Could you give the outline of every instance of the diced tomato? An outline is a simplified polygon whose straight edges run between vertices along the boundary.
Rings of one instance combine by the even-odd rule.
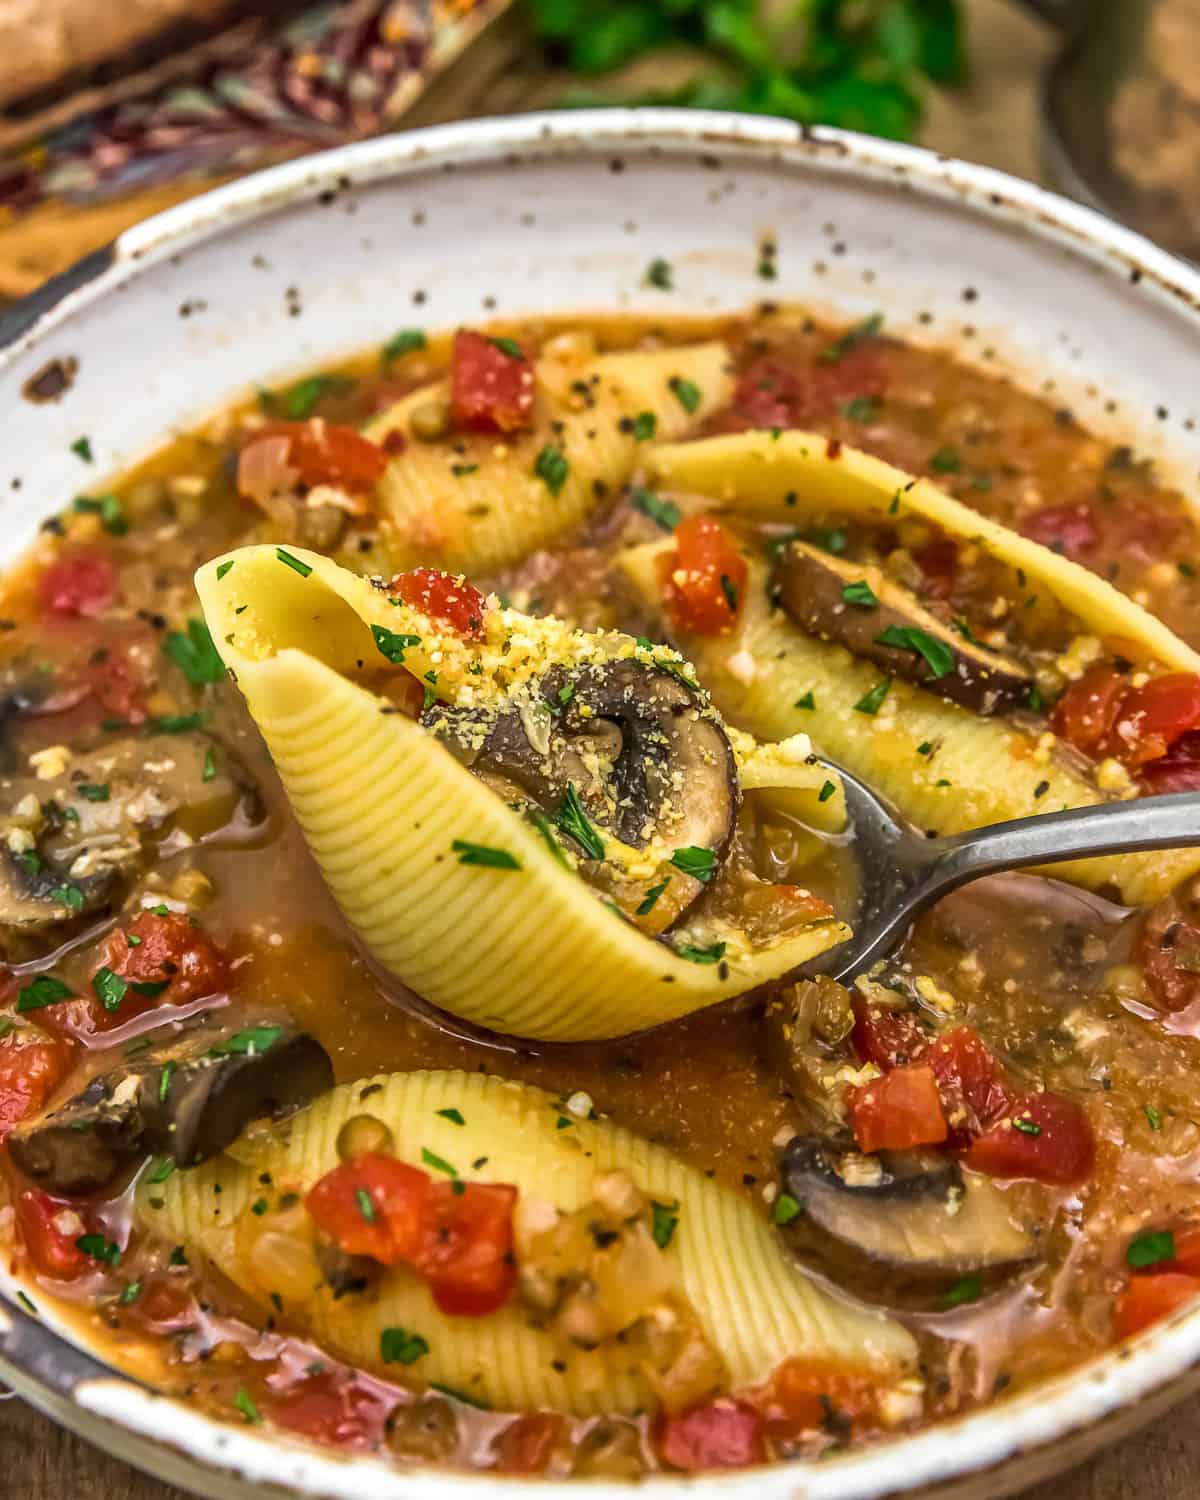
[[[528,426],[532,416],[535,394],[533,365],[511,340],[496,340],[471,330],[460,330],[454,337],[451,358],[451,401],[454,425],[459,430],[482,432],[512,432]]]
[[[861,1151],[871,1152],[883,1149],[899,1151],[922,1145],[934,1145],[946,1141],[948,1128],[933,1069],[926,1064],[913,1064],[896,1068],[871,1082],[850,1091],[848,1098],[854,1135]]]
[[[81,680],[105,716],[122,720],[131,724],[142,723],[146,717],[144,676],[141,669],[132,658],[130,652],[109,648],[102,658],[90,660],[83,671]]]
[[[744,1467],[767,1460],[763,1417],[755,1408],[744,1402],[723,1398],[695,1408],[681,1415],[666,1418],[658,1430],[658,1449],[664,1461],[678,1470],[695,1471]]]
[[[766,1385],[754,1393],[753,1400],[765,1417],[767,1434],[776,1439],[792,1439],[826,1427],[831,1411],[851,1422],[874,1415],[877,1406],[875,1381],[868,1375],[811,1360],[792,1358],[780,1365]]]
[[[1050,721],[1054,731],[1084,753],[1095,758],[1105,755],[1128,688],[1128,683],[1111,665],[1102,662],[1091,665],[1080,678],[1069,686],[1055,705]]]
[[[856,343],[837,359],[813,361],[811,354],[799,351],[790,358],[787,349],[754,357],[739,374],[730,407],[711,423],[714,430],[733,432],[753,428],[766,429],[804,427],[831,418],[845,402],[857,398],[881,396],[886,388],[886,375],[878,344],[868,339]]]
[[[233,975],[227,956],[205,931],[182,913],[142,910],[125,929],[117,928],[109,937],[101,962],[128,985],[116,1009],[108,1010],[97,997],[92,1008],[94,1022],[102,1031],[121,1024],[158,1005],[178,1005],[228,989]]]
[[[963,1158],[966,1167],[999,1178],[1027,1179],[1055,1185],[1080,1186],[1090,1178],[1095,1164],[1095,1140],[1087,1114],[1077,1103],[1059,1094],[1044,1091],[1014,1098],[1007,1114],[974,1142]]]
[[[1181,736],[1162,757],[1140,765],[1138,769],[1139,778],[1149,792],[1162,794],[1200,790],[1200,732],[1192,731]]]
[[[12,1031],[0,1040],[0,1142],[15,1124],[38,1111],[69,1069],[74,1048],[65,1040],[49,1037],[31,1027]]]
[[[300,482],[309,488],[323,484],[342,489],[353,495],[363,494],[373,489],[387,468],[389,460],[386,453],[352,427],[314,418],[307,421],[281,421],[269,423],[254,434],[253,442],[270,437],[286,437],[291,440],[286,462],[298,472]]]
[[[992,1052],[973,1028],[964,1026],[953,1029],[935,1041],[925,1056],[936,1077],[943,1106],[950,1128],[948,1145],[963,1149],[1005,1113],[1011,1097]]]
[[[1113,732],[1113,752],[1128,766],[1134,767],[1161,758],[1182,735],[1200,728],[1200,676],[1188,673],[1167,673],[1130,690],[1123,701]]]
[[[44,569],[37,581],[37,596],[42,609],[52,614],[93,617],[100,615],[112,604],[116,593],[116,569],[111,559],[102,552],[78,550],[61,557]]]
[[[1188,919],[1177,898],[1172,896],[1155,905],[1146,916],[1133,953],[1134,960],[1141,968],[1155,1002],[1163,1009],[1172,1012],[1182,1011],[1200,999],[1200,926]]]
[[[929,1039],[919,1020],[915,1011],[887,1008],[869,1004],[856,993],[854,997],[855,1024],[851,1039],[859,1058],[885,1071],[922,1059],[929,1046]]]
[[[17,1196],[15,1211],[18,1238],[32,1267],[37,1273],[59,1280],[72,1280],[94,1267],[94,1262],[77,1246],[76,1241],[84,1231],[65,1232],[55,1221],[66,1214],[78,1218],[77,1210],[67,1201],[37,1190],[25,1190]]]
[[[1120,1295],[1115,1312],[1114,1328],[1117,1338],[1129,1338],[1168,1316],[1182,1306],[1200,1295],[1200,1276],[1168,1271],[1159,1271],[1153,1274],[1133,1276]]]
[[[544,1473],[556,1448],[563,1440],[566,1425],[565,1418],[558,1412],[536,1412],[519,1417],[506,1426],[492,1445],[497,1469],[508,1474],[529,1475]]]
[[[178,1273],[168,1273],[148,1279],[140,1294],[130,1306],[130,1315],[137,1321],[148,1326],[158,1333],[171,1333],[196,1324],[197,1308],[194,1296],[186,1281],[180,1279]]]
[[[317,1226],[347,1254],[368,1256],[388,1266],[414,1261],[420,1252],[430,1211],[431,1182],[428,1174],[387,1154],[362,1153],[332,1169],[313,1186],[305,1200],[306,1208]]]
[[[914,553],[914,559],[922,575],[922,593],[931,599],[944,600],[950,598],[957,582],[959,555],[958,545],[952,538],[942,537],[929,542]]]
[[[507,1302],[515,1287],[516,1271],[513,1249],[513,1216],[518,1190],[510,1185],[455,1182],[437,1182],[430,1188],[430,1208],[420,1249],[414,1261],[418,1269],[428,1278],[436,1305],[450,1315],[478,1317],[493,1313]]]
[[[392,579],[389,590],[409,605],[435,620],[444,623],[467,638],[480,639],[484,635],[483,623],[486,606],[485,596],[461,576],[434,569],[422,567],[397,575]]]
[[[380,1402],[343,1370],[319,1370],[289,1386],[281,1395],[268,1397],[263,1403],[265,1412],[276,1425],[315,1441],[343,1448],[357,1449],[374,1445],[382,1435],[385,1418]]]
[[[707,635],[727,634],[732,630],[738,610],[743,600],[748,574],[747,564],[729,533],[715,520],[707,516],[696,516],[684,520],[675,530],[675,551],[659,559],[659,575],[665,604],[675,623],[682,630]]]
[[[1084,502],[1047,507],[1036,511],[1023,518],[1020,529],[1025,536],[1076,561],[1096,547],[1099,537],[1095,518],[1090,506]]]
[[[1200,1223],[1174,1231],[1175,1253],[1170,1263],[1170,1269],[1194,1276],[1200,1277]]]

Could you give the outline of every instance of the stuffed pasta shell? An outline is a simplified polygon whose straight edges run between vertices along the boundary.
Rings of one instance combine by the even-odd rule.
[[[667,1021],[787,973],[848,935],[827,902],[798,884],[769,885],[735,859],[743,804],[784,797],[819,830],[836,831],[845,817],[840,789],[800,735],[770,746],[728,729],[680,655],[620,632],[588,633],[501,607],[461,579],[421,569],[389,581],[364,579],[313,553],[259,546],[202,567],[196,580],[209,628],[270,750],[296,815],[333,894],[374,958],[431,1003],[474,1023],[511,1034],[563,1040],[616,1036]],[[479,974],[505,978],[503,987],[480,987]]]
[[[449,1389],[474,1404],[506,1410],[550,1409],[570,1413],[680,1411],[708,1398],[758,1385],[789,1357],[854,1371],[879,1386],[881,1400],[915,1373],[913,1337],[891,1317],[833,1298],[788,1258],[779,1235],[747,1200],[659,1147],[607,1122],[564,1114],[561,1100],[539,1089],[477,1074],[435,1071],[384,1076],[341,1086],[286,1122],[242,1137],[224,1157],[138,1189],[136,1214],[143,1229],[184,1247],[191,1262],[208,1261],[281,1322],[351,1362],[421,1388]],[[409,1358],[397,1359],[390,1330],[405,1330]]]
[[[665,626],[696,659],[722,711],[763,737],[809,732],[817,748],[873,784],[918,827],[941,834],[1138,793],[1141,767],[1166,748],[1142,727],[1165,693],[1199,684],[1196,652],[1131,599],[1080,566],[874,458],[813,435],[751,433],[659,449],[651,463],[662,485],[720,502],[722,517],[698,512],[679,527],[673,540],[629,550],[622,565],[642,601],[660,608]],[[1128,903],[1157,899],[1200,866],[1200,850],[1063,863],[1052,868],[1059,877],[1113,890]],[[712,570],[742,580],[731,602],[713,587]],[[949,576],[930,576],[937,559]]]

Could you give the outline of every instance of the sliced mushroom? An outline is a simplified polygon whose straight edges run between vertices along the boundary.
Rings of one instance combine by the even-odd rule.
[[[807,543],[792,540],[780,553],[774,576],[775,597],[788,615],[810,635],[843,645],[856,656],[874,662],[888,672],[985,716],[1005,712],[1026,703],[1035,678],[1016,658],[989,649],[949,627],[921,605],[915,596],[886,576],[879,568],[835,557]],[[925,644],[927,655],[916,644]]]
[[[951,1156],[934,1152],[861,1154],[850,1139],[797,1135],[785,1149],[782,1161],[782,1189],[803,1208],[787,1230],[796,1248],[823,1263],[830,1275],[868,1298],[907,1296],[921,1301],[967,1273],[986,1273],[997,1279],[1036,1257],[1037,1216],[1020,1213],[1017,1196],[996,1186],[989,1178],[963,1170]]]
[[[26,1175],[51,1191],[74,1194],[102,1187],[149,1153],[168,1157],[181,1167],[193,1166],[223,1151],[252,1119],[281,1119],[333,1087],[333,1071],[328,1055],[314,1038],[289,1026],[268,1024],[225,1035],[209,1029],[188,1033],[94,1077],[78,1095],[15,1128],[5,1141],[12,1160]]]
[[[549,819],[560,818],[569,789],[573,788],[589,818],[631,850],[644,850],[654,841],[669,852],[692,847],[712,851],[715,870],[728,852],[740,802],[740,791],[732,749],[721,725],[682,682],[668,672],[629,658],[549,672],[531,691],[498,713],[433,705],[423,717],[431,732],[444,736],[459,758],[507,800],[525,804]],[[660,932],[700,895],[705,883],[678,869],[671,869],[671,889],[656,903],[649,926]],[[585,874],[624,905],[623,894],[636,909],[650,880],[630,881],[579,845]]]
[[[173,833],[182,845],[228,823],[240,806],[250,821],[260,821],[256,792],[239,763],[201,734],[127,736],[78,756],[65,749],[41,752],[33,773],[0,780],[0,939],[0,956],[12,963],[40,956],[69,938],[92,917],[108,908],[145,867],[156,842]]]

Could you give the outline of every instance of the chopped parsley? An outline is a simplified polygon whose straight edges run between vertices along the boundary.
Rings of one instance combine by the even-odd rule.
[[[678,506],[670,500],[662,500],[651,491],[639,486],[631,486],[629,493],[629,502],[632,508],[654,522],[664,531],[671,532],[677,527],[681,519],[681,513]]]
[[[100,517],[103,528],[111,535],[119,536],[127,534],[130,526],[120,497],[111,493],[98,497],[80,496],[75,499],[73,507],[76,512],[96,514]]]
[[[47,1007],[75,997],[74,992],[62,980],[51,974],[43,974],[37,976],[19,991],[16,1008],[19,1013],[26,1012]]]
[[[705,947],[701,947],[689,944],[680,944],[673,949],[679,958],[702,965],[710,965],[718,963],[724,956],[726,949],[726,943],[722,940]]]
[[[262,1217],[267,1213],[269,1206],[268,1201],[264,1196],[255,1200],[251,1205],[251,1212],[257,1217]]]
[[[118,1303],[123,1306],[129,1306],[138,1299],[142,1290],[142,1282],[138,1280],[129,1283],[124,1287],[118,1299]]]
[[[381,349],[382,363],[387,364],[410,353],[426,349],[428,345],[427,338],[423,330],[412,328],[398,331]]]
[[[1162,1117],[1160,1111],[1155,1107],[1147,1104],[1144,1108],[1145,1115],[1150,1129],[1155,1132],[1159,1132],[1162,1127]]]
[[[659,899],[670,883],[670,877],[649,888],[636,909],[636,916],[645,916],[650,914]]]
[[[217,773],[216,756],[213,747],[209,746],[206,750],[202,768],[202,782],[207,783],[215,779]]]
[[[168,1098],[173,1077],[177,1069],[176,1061],[168,1060],[162,1067],[159,1078],[158,1097],[160,1102],[165,1102]]]
[[[549,818],[537,808],[530,808],[529,816],[555,860],[565,867],[570,868],[569,862],[564,851],[555,834],[554,827]]]
[[[818,795],[818,802],[823,803],[830,799],[836,793],[836,786],[831,780],[825,780],[820,789]]]
[[[886,698],[891,686],[891,678],[886,677],[879,680],[854,706],[854,710],[873,717],[879,710]]]
[[[169,1265],[179,1267],[185,1267],[189,1265],[189,1261],[185,1247],[181,1244],[173,1247],[169,1259]]]
[[[843,404],[841,408],[841,414],[849,420],[864,423],[872,421],[878,416],[882,404],[878,397],[871,396],[859,396]]]
[[[80,888],[70,883],[54,888],[49,892],[50,899],[67,907],[75,913],[81,912],[84,904],[84,895]]]
[[[772,1206],[771,1215],[773,1222],[779,1225],[789,1224],[803,1212],[803,1206],[798,1200],[784,1191],[777,1196]]]
[[[355,1199],[360,1215],[366,1223],[373,1225],[376,1221],[376,1211],[369,1192],[363,1188],[358,1188],[355,1193]]]
[[[490,1404],[484,1399],[465,1392],[455,1387],[439,1382],[429,1381],[429,1388],[473,1408],[486,1411],[491,1409]]]
[[[396,1363],[410,1365],[429,1352],[429,1343],[420,1335],[409,1331],[401,1327],[389,1327],[382,1331],[380,1339],[380,1353],[384,1364]]]
[[[311,566],[280,547],[276,547],[276,558],[303,578],[307,578],[313,571]]]
[[[663,258],[655,258],[648,266],[644,278],[645,284],[666,291],[674,290],[673,271],[671,264]]]
[[[218,581],[224,578],[235,565],[235,559],[227,559],[217,565],[215,576]]]
[[[1041,713],[1044,707],[1044,699],[1041,691],[1036,683],[1031,685],[1026,696],[1026,706],[1032,713]]]
[[[818,528],[807,533],[805,539],[815,546],[832,554],[839,554],[845,551],[848,541],[847,533],[840,528],[830,529]]]
[[[403,664],[407,649],[421,645],[421,637],[413,634],[392,632],[382,625],[373,624],[370,629],[378,651],[391,663],[398,665]]]
[[[815,710],[815,700],[813,692],[810,690],[797,700],[794,706],[798,709]]]
[[[889,625],[876,638],[878,643],[911,651],[921,656],[929,667],[932,679],[938,679],[953,671],[955,657],[950,647],[933,635],[917,627]]]
[[[95,460],[89,437],[82,436],[70,444],[70,451],[83,461],[90,464]]]
[[[289,388],[284,394],[283,401],[286,415],[289,419],[303,421],[311,417],[322,398],[348,389],[351,382],[344,377],[319,373],[301,380]]]
[[[276,1042],[284,1029],[279,1025],[258,1025],[236,1032],[209,1050],[209,1056],[241,1055],[256,1056],[268,1051]]]
[[[129,988],[127,981],[107,966],[103,966],[96,971],[92,981],[93,990],[105,1010],[111,1013],[118,1010]]]
[[[1015,1116],[1012,1121],[1013,1127],[1021,1133],[1031,1137],[1037,1137],[1042,1134],[1041,1125],[1026,1116]]]
[[[90,1233],[79,1237],[75,1242],[76,1248],[89,1257],[104,1264],[117,1265],[121,1259],[121,1251],[118,1245],[100,1234]]]
[[[102,803],[109,801],[110,795],[110,789],[108,784],[85,784],[80,785],[77,789],[79,795],[89,802]]]
[[[683,873],[703,883],[710,882],[715,871],[715,853],[710,849],[694,846],[677,849],[673,854],[669,862]]]
[[[215,647],[207,625],[201,619],[190,619],[185,632],[170,632],[164,641],[163,650],[194,686],[221,681],[225,675],[225,665]]]
[[[722,592],[731,612],[736,614],[738,607],[738,587],[735,581],[722,572],[719,579]]]
[[[189,732],[203,727],[207,717],[204,711],[199,711],[186,715],[163,715],[151,721],[150,727],[159,732],[171,734]]]
[[[590,859],[601,860],[604,856],[604,842],[589,820],[574,783],[569,783],[556,819],[559,829],[577,842]]]
[[[422,1147],[421,1158],[424,1164],[453,1178],[457,1178],[459,1174],[456,1168],[443,1158],[426,1147]]]
[[[671,377],[668,382],[669,388],[686,412],[693,415],[699,408],[702,398],[700,389],[691,381],[683,377],[676,375]]]
[[[1125,1259],[1129,1266],[1136,1269],[1144,1269],[1163,1262],[1173,1260],[1175,1255],[1175,1238],[1172,1230],[1151,1231],[1135,1237],[1127,1247]]]
[[[452,841],[451,850],[459,855],[458,863],[464,865],[516,871],[521,870],[521,865],[515,857],[507,851],[458,839]]]
[[[436,1111],[437,1115],[448,1120],[455,1125],[461,1126],[465,1126],[465,1119],[459,1110],[453,1107]]]
[[[982,1279],[978,1273],[970,1273],[959,1279],[941,1298],[941,1305],[948,1310],[977,1301],[982,1296],[983,1290]]]
[[[878,606],[879,601],[866,578],[845,584],[842,590],[842,597],[844,602],[865,609],[872,609]]]
[[[569,473],[569,462],[564,453],[552,444],[546,444],[537,455],[533,467],[533,472],[536,477],[542,480],[552,495],[557,496],[561,491],[567,480]]]
[[[945,446],[937,450],[929,460],[931,469],[938,473],[950,474],[959,472],[961,468],[961,459],[957,450],[951,447]]]
[[[652,1200],[652,1237],[659,1248],[665,1250],[669,1245],[673,1237],[679,1221],[678,1205],[668,1205]]]
[[[244,1388],[239,1388],[234,1398],[234,1405],[244,1418],[247,1423],[252,1424],[261,1423],[262,1417],[256,1405]]]
[[[652,440],[657,434],[657,417],[655,412],[647,410],[638,413],[633,420],[632,435],[637,442]]]
[[[817,358],[820,363],[833,363],[838,361],[864,341],[878,334],[882,327],[884,319],[882,313],[876,313],[853,326],[837,340],[818,353]]]
[[[176,1163],[169,1155],[156,1159],[146,1179],[149,1184],[156,1185],[163,1183],[176,1171]]]

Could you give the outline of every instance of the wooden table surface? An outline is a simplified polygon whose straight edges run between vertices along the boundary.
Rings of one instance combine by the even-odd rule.
[[[973,81],[963,96],[932,99],[923,141],[934,148],[1030,177],[1041,176],[1037,150],[1037,75],[1055,48],[1053,36],[1004,0],[969,0]],[[0,1401],[0,1496],[5,1500],[188,1500],[183,1492],[137,1472],[60,1429],[13,1396]],[[1021,1500],[1194,1500],[1200,1489],[1200,1399],[1068,1475],[1028,1492]],[[470,114],[507,113],[554,104],[567,81],[545,72],[521,45],[514,28],[505,24],[498,35],[485,37],[467,61],[426,96],[414,116],[414,123],[429,123]]]

